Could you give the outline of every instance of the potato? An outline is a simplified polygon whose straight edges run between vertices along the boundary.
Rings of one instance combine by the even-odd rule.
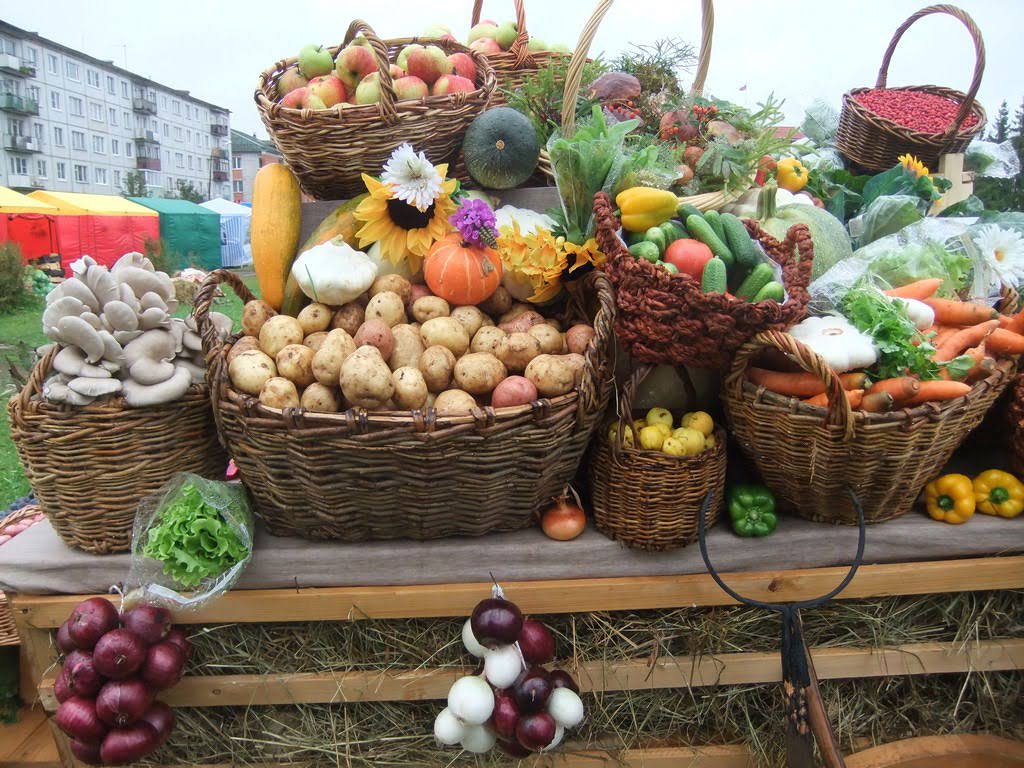
[[[271,377],[266,382],[259,395],[260,404],[273,408],[297,408],[301,404],[295,384],[288,379],[281,377]]]
[[[230,362],[228,370],[232,384],[236,390],[257,397],[261,392],[267,380],[277,376],[276,364],[270,356],[259,350],[250,350],[241,353]]]
[[[507,350],[507,334],[499,328],[492,326],[484,326],[479,329],[473,337],[471,342],[470,351],[474,353],[486,352],[494,355],[500,359]]]
[[[499,383],[492,393],[491,405],[497,408],[527,405],[538,398],[537,387],[528,379],[521,376],[509,376]]]
[[[424,321],[419,331],[426,347],[439,345],[450,349],[457,358],[462,355],[469,349],[470,337],[464,326],[452,317],[438,317]]]
[[[417,322],[424,323],[431,319],[450,316],[450,306],[447,301],[442,298],[435,296],[425,296],[415,301],[412,306],[412,314]]]
[[[339,328],[330,331],[318,350],[314,354],[311,366],[313,375],[320,384],[330,387],[339,386],[341,367],[345,360],[356,351],[355,342],[345,330]]]
[[[387,292],[392,292],[398,295],[404,305],[409,303],[412,293],[412,286],[409,280],[400,275],[395,274],[379,275],[374,281],[368,292],[371,300],[380,293]]]
[[[353,302],[340,306],[334,313],[331,324],[332,329],[340,328],[345,330],[350,336],[354,336],[364,321],[365,312],[363,306]]]
[[[405,305],[399,295],[391,291],[382,291],[371,298],[365,310],[365,322],[376,319],[383,320],[389,327],[406,323]]]
[[[510,372],[522,373],[530,362],[542,352],[539,340],[531,334],[520,332],[508,336],[504,355],[497,355],[501,361]]]
[[[372,346],[364,346],[359,348],[342,363],[340,378],[341,388],[347,400],[355,405],[367,408],[378,408],[390,400],[394,392],[392,375],[378,349]]]
[[[303,392],[300,399],[300,406],[308,411],[329,413],[338,412],[340,408],[340,398],[337,388],[328,386],[318,383],[312,383]]]
[[[300,344],[290,344],[283,348],[277,355],[275,360],[279,375],[291,380],[299,387],[304,387],[316,381],[312,368],[312,361],[315,353],[309,348]]]
[[[562,356],[562,357],[572,369],[574,373],[574,386],[579,386],[583,376],[585,363],[585,359],[583,355],[575,353],[570,353]]]
[[[459,306],[452,311],[450,316],[461,324],[466,330],[471,339],[484,323],[485,315],[476,306]]]
[[[303,308],[299,313],[297,317],[305,335],[309,335],[316,332],[325,331],[331,324],[333,316],[333,310],[325,304],[317,303],[313,303]]]
[[[482,327],[496,327],[496,323],[491,316],[485,314],[483,317]]]
[[[445,389],[451,382],[456,360],[455,356],[448,348],[441,346],[430,346],[422,353],[418,367],[423,376],[429,391],[434,393],[438,393]]]
[[[406,305],[408,314],[412,314],[412,305],[420,298],[431,296],[433,295],[428,286],[420,284],[413,284],[410,289],[410,296],[406,301]]]
[[[562,356],[543,354],[534,358],[526,368],[525,375],[536,387],[539,394],[545,397],[553,397],[566,394],[571,391],[575,385],[576,375],[573,364]]]
[[[557,329],[546,323],[531,326],[528,333],[538,339],[542,354],[560,354],[562,349],[563,343],[562,335]]]
[[[380,319],[369,319],[362,324],[353,338],[357,348],[369,345],[378,349],[383,359],[388,359],[394,350],[395,342],[394,336],[389,325]]]
[[[497,357],[489,353],[471,353],[465,355],[458,360],[455,365],[453,378],[457,387],[474,395],[481,395],[489,393],[506,377],[507,372],[504,366]]]
[[[303,345],[312,349],[314,353],[318,351],[321,346],[328,335],[327,331],[320,331],[311,334],[305,337],[302,343]]]
[[[242,319],[242,333],[248,336],[258,337],[263,326],[268,319],[277,315],[277,312],[266,302],[255,299],[246,303],[243,308]]]
[[[507,310],[499,315],[498,324],[508,322],[525,313],[526,312],[535,311],[532,305],[520,302],[516,302],[511,304]]]
[[[439,414],[466,414],[470,413],[472,409],[479,406],[473,396],[466,392],[458,389],[446,390],[438,394],[434,403],[434,407]]]
[[[510,320],[499,322],[498,326],[510,334],[520,332],[528,332],[530,328],[536,325],[544,324],[544,319],[539,313],[532,311],[528,311],[522,313]]]
[[[499,285],[492,295],[478,305],[481,310],[489,315],[500,316],[509,311],[512,307],[513,303],[511,295],[507,289],[503,286]]]
[[[419,330],[409,325],[401,324],[395,326],[391,329],[395,340],[394,349],[388,359],[388,365],[394,371],[402,367],[409,367],[418,368],[420,358],[425,349]]]
[[[423,376],[417,367],[404,366],[395,369],[392,376],[394,387],[394,393],[393,398],[398,409],[403,410],[421,409],[426,401],[428,390]]]
[[[560,332],[562,331],[562,323],[556,318],[545,318],[544,324],[548,325],[554,328]]]
[[[242,336],[232,345],[226,357],[229,367],[233,359],[244,352],[253,350],[260,351],[259,343],[257,338],[253,336]]]
[[[596,335],[593,327],[583,324],[577,324],[570,328],[566,333],[566,342],[569,352],[580,354],[584,354],[589,343]]]
[[[259,334],[260,347],[267,355],[274,357],[286,346],[290,344],[300,344],[305,335],[301,326],[296,318],[284,315],[277,315],[268,319],[263,325]]]

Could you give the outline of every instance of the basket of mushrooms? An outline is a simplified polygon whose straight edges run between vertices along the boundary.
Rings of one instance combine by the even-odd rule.
[[[87,255],[72,264],[72,275],[48,294],[42,322],[45,335],[55,343],[45,347],[23,390],[8,402],[11,436],[30,484],[54,530],[66,544],[96,554],[128,551],[138,501],[162,487],[175,473],[187,471],[210,478],[223,478],[228,461],[218,440],[205,381],[205,363],[194,320],[172,317],[177,307],[171,278],[138,252],[126,254],[108,269]],[[216,329],[226,337],[231,328],[230,318],[218,313],[210,313]]]

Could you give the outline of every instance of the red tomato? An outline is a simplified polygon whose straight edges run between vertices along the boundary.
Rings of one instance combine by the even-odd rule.
[[[673,264],[681,273],[686,274],[699,281],[702,277],[705,264],[714,257],[709,247],[703,243],[692,239],[680,239],[669,245],[663,259],[667,263]]]

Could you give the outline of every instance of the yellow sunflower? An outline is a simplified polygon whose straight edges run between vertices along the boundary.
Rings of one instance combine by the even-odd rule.
[[[908,153],[898,158],[904,169],[909,175],[917,177],[930,177],[929,169],[925,166],[922,161]]]
[[[572,272],[588,263],[598,267],[603,266],[604,256],[593,239],[582,245],[577,245],[561,237],[555,237],[550,230],[541,227],[531,233],[523,233],[517,222],[513,221],[511,226],[502,227],[498,241],[498,249],[504,268],[533,288],[534,292],[528,300],[534,303],[543,304],[557,297],[563,288],[562,277],[567,267]],[[575,255],[575,263],[569,268],[569,254]]]

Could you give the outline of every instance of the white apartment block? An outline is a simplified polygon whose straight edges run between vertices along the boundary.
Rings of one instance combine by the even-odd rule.
[[[121,195],[126,173],[137,170],[143,175],[150,197],[177,196],[177,180],[189,181],[206,199],[220,197],[231,200],[229,111],[121,68],[0,20],[0,184],[24,192],[42,190]]]

